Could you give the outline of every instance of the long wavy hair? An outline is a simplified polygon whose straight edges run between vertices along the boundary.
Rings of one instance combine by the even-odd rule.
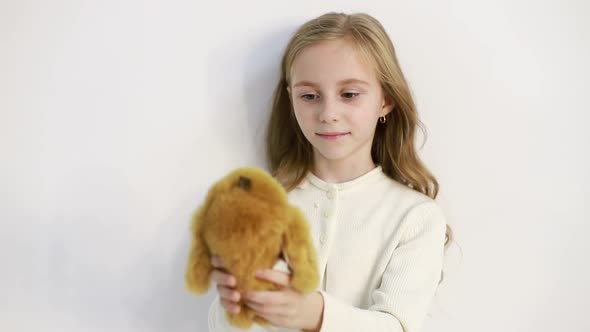
[[[290,191],[302,181],[312,165],[313,159],[313,149],[298,125],[287,89],[289,85],[292,66],[297,55],[307,47],[320,42],[345,38],[352,43],[364,60],[373,67],[382,86],[385,95],[394,101],[395,107],[386,117],[386,123],[378,123],[372,144],[371,154],[374,163],[381,165],[384,173],[391,178],[415,190],[435,199],[439,190],[439,185],[436,179],[419,158],[415,145],[416,129],[422,129],[426,141],[426,130],[420,120],[407,82],[399,65],[393,44],[385,30],[378,20],[365,13],[349,14],[330,12],[304,23],[292,36],[282,57],[280,78],[274,92],[272,108],[266,134],[266,146],[268,162],[271,173]],[[452,228],[447,224],[445,244],[445,251],[453,240]]]

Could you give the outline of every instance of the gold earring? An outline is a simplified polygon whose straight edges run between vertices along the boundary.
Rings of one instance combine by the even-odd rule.
[[[386,117],[385,116],[381,116],[380,118],[379,116],[379,120],[381,123],[385,123],[386,121]]]

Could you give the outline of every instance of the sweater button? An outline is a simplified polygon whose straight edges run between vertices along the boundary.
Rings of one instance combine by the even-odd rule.
[[[314,204],[314,208],[319,208],[319,203],[315,202]]]
[[[327,196],[329,199],[333,199],[335,196],[335,194],[333,190],[331,190],[327,192]]]
[[[324,211],[323,214],[323,216],[327,218],[330,217],[330,212],[328,211]]]
[[[319,239],[321,244],[324,244],[326,240],[326,238],[325,234],[321,234],[320,239]]]

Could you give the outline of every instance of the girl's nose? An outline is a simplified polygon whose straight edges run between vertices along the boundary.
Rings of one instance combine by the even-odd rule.
[[[325,98],[319,107],[319,120],[322,122],[330,122],[337,121],[339,118],[339,113],[337,107],[338,107],[336,102],[332,101],[327,98]]]

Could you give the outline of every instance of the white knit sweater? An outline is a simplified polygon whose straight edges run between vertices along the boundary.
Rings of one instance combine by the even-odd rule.
[[[289,193],[289,202],[301,208],[308,220],[317,251],[321,283],[319,290],[324,298],[324,314],[321,332],[361,331],[416,332],[420,330],[431,303],[441,276],[446,225],[444,213],[434,200],[387,177],[383,172],[380,165],[367,173],[350,181],[335,184],[325,182],[310,172],[302,183]],[[209,313],[209,330],[213,332],[244,331],[231,327],[226,321],[223,308],[217,296],[211,305]],[[249,331],[268,331],[255,323]],[[272,329],[272,331],[293,331],[286,329]]]

